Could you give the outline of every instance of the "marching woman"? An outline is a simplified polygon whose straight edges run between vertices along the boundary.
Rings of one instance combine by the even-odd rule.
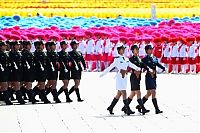
[[[52,42],[49,43],[50,50],[47,54],[48,59],[47,61],[48,71],[47,76],[49,89],[50,89],[53,96],[54,101],[57,103],[61,103],[60,99],[58,97],[57,88],[56,90],[57,83],[58,73],[59,65],[60,65],[58,61],[59,57],[57,53],[56,51],[55,53],[56,47],[56,43],[52,41]]]
[[[38,86],[39,92],[38,92],[41,99],[44,103],[49,103],[51,102],[47,99],[45,91],[45,83],[47,79],[47,64],[48,58],[46,53],[44,51],[43,53],[44,47],[44,46],[43,42],[39,41],[37,41],[33,44],[37,47],[35,53],[34,51],[35,63],[35,68],[36,76],[35,74],[36,80],[37,82],[38,80]]]
[[[186,40],[184,38],[180,38],[181,45],[180,48],[180,57],[181,71],[182,74],[186,74],[186,71],[188,63],[188,48],[186,44],[187,44]]]
[[[86,53],[86,58],[85,58],[88,64],[88,71],[92,71],[92,69],[94,58],[94,50],[95,42],[92,38],[92,34],[93,35],[91,32],[87,31],[85,33],[87,36],[88,41],[87,39]]]
[[[187,38],[187,42],[188,42],[190,46],[189,47],[188,55],[189,59],[190,71],[191,74],[195,74],[196,72],[196,63],[198,62],[197,59],[197,44],[193,41],[195,41],[195,38],[194,38],[190,37],[192,38]]]
[[[128,98],[128,103],[130,104],[134,96],[137,95],[137,101],[139,105],[142,110],[141,112],[144,116],[144,114],[149,112],[149,110],[146,110],[141,99],[140,85],[141,75],[141,71],[138,71],[134,69],[132,69],[132,72],[130,77],[131,89],[131,93]],[[130,59],[129,57],[129,61],[137,66],[137,67],[144,68],[148,71],[150,70],[142,63],[142,62],[138,55],[139,51],[139,49],[137,45],[133,45],[131,48],[131,50],[133,54],[133,55]],[[123,106],[122,111],[126,112],[126,108],[124,107]]]
[[[99,72],[101,71],[101,65],[102,55],[103,53],[102,52],[104,40],[101,39],[101,33],[97,32],[93,34],[96,36],[96,43],[94,49],[95,49],[94,52],[95,50],[95,55],[96,67],[96,71]]]
[[[22,55],[20,51],[19,53],[19,43],[16,41],[11,42],[12,46],[13,44],[13,49],[9,54],[11,62],[11,82],[14,87],[14,89],[16,93],[16,98],[20,104],[24,104],[26,103],[22,97],[22,95],[20,89],[20,82],[22,81],[23,73],[23,68],[22,63],[23,65]]]
[[[32,83],[33,83],[35,79],[34,74],[35,74],[35,70],[34,55],[30,52],[31,48],[31,42],[29,41],[24,41],[23,44],[24,49],[22,50],[23,64],[23,79],[25,86],[23,87],[25,87],[30,103],[31,101],[33,105],[34,104],[38,101],[35,98],[34,93],[32,89]]]
[[[151,45],[147,45],[146,47],[145,45],[145,50],[147,54],[142,60],[143,63],[152,70],[154,71],[147,71],[146,75],[145,76],[145,81],[147,93],[143,98],[142,100],[143,104],[147,101],[150,96],[152,96],[152,101],[155,108],[155,113],[158,114],[164,112],[160,110],[157,103],[156,94],[156,86],[157,88],[156,80],[157,76],[156,75],[156,66],[157,66],[163,70],[164,71],[165,71],[165,67],[162,66],[158,61],[156,57],[152,56],[153,50],[152,46]],[[137,108],[140,113],[141,111],[141,109],[139,105],[135,107]]]
[[[6,44],[4,42],[0,42],[0,93],[1,91],[3,95],[2,96],[2,100],[4,100],[7,106],[8,105],[12,105],[13,103],[9,100],[9,96],[7,88],[8,88],[8,83],[10,72],[10,61],[8,53],[6,51]]]
[[[110,55],[111,56],[112,45],[111,42],[109,38],[110,38],[110,35],[107,33],[103,34],[105,35],[105,39],[104,44],[105,44],[104,49],[104,65],[106,69],[109,65],[111,60],[111,59]]]
[[[142,70],[141,69],[127,60],[123,55],[125,51],[125,48],[122,43],[117,46],[118,56],[119,57],[115,57],[114,62],[107,68],[104,71],[100,76],[101,77],[108,73],[111,70],[115,67],[119,70],[118,71],[116,75],[116,84],[117,94],[114,98],[111,104],[107,109],[109,112],[109,113],[113,115],[113,109],[116,104],[121,96],[123,97],[123,101],[126,108],[126,114],[128,115],[136,113],[134,112],[130,109],[126,94],[127,82],[127,77],[128,67],[130,67],[138,71]]]
[[[62,51],[58,52],[59,57],[60,69],[59,80],[62,80],[63,84],[63,85],[58,92],[58,96],[59,95],[64,91],[64,92],[66,96],[66,102],[72,102],[72,101],[69,97],[68,90],[68,86],[70,78],[70,72],[71,60],[69,55],[67,51],[66,53],[67,45],[65,41],[61,41],[63,42],[60,42],[61,50]]]
[[[176,38],[173,38],[170,40],[172,44],[171,61],[172,67],[172,74],[178,74],[178,70],[179,58],[179,45]]]
[[[168,44],[166,40],[163,44],[163,53],[161,59],[161,61],[164,65],[166,69],[166,73],[170,72],[169,71],[170,58],[171,52],[171,47],[169,43]]]
[[[84,70],[86,70],[86,64],[81,52],[79,51],[77,51],[78,46],[78,42],[77,42],[74,40],[73,40],[70,45],[71,45],[71,46],[73,50],[70,52],[69,53],[70,56],[72,60],[71,73],[71,79],[73,79],[75,84],[69,91],[69,95],[73,92],[75,91],[76,93],[78,102],[80,102],[85,101],[81,99],[80,95],[79,88],[82,72]]]
[[[145,52],[145,47],[146,45],[144,41],[141,41],[139,44],[139,56],[141,59],[145,57],[146,53]]]

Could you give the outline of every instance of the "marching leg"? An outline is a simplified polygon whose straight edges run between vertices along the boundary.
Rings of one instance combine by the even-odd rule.
[[[58,97],[57,90],[56,89],[52,89],[51,92],[53,96],[55,102],[57,103],[61,103],[60,99]]]
[[[9,99],[8,90],[4,90],[6,91],[3,91],[3,98],[7,106],[8,105],[13,105],[13,104]]]
[[[39,95],[40,95],[42,101],[46,104],[46,103],[50,103],[50,102],[47,98],[45,91],[45,89],[43,89],[39,91]]]
[[[146,110],[146,108],[145,108],[143,103],[140,97],[139,99],[137,99],[138,104],[139,104],[141,109],[143,110],[141,111],[144,116],[146,112],[147,113],[151,110]]]
[[[19,90],[17,90],[16,93],[16,98],[20,104],[25,104],[26,103],[22,97],[21,91]]]
[[[156,111],[155,110],[156,114],[163,113],[163,111],[160,111],[160,110],[157,103],[157,99],[155,98],[153,98],[152,101]]]
[[[125,106],[121,109],[122,112],[123,110],[125,114],[127,111]],[[128,104],[130,104],[132,100],[132,99],[128,97],[127,102],[128,100]]]
[[[79,88],[75,89],[75,90],[77,97],[78,102],[82,102],[85,101],[81,99],[80,96]]]
[[[74,85],[69,91],[69,95],[74,92],[75,88],[74,90]]]
[[[63,87],[61,87],[57,93],[58,93],[58,97],[64,90]]]
[[[123,100],[124,106],[125,106],[127,111],[126,112],[127,115],[134,114],[135,112],[131,110],[129,106],[128,99],[124,99],[126,100]]]
[[[63,89],[66,96],[66,102],[72,102],[72,101],[69,96],[68,89],[66,88],[67,89]]]
[[[111,104],[107,109],[111,115],[114,115],[113,110],[114,107],[117,103],[119,99],[114,98],[112,102],[111,103]]]
[[[35,99],[34,93],[32,89],[28,90],[27,89],[27,94],[29,98],[29,102],[33,102],[31,103],[34,104],[39,101]]]
[[[142,111],[140,105],[138,105],[137,104],[136,109],[138,109],[138,112],[142,113]],[[144,97],[142,99],[143,106],[145,103],[148,99]]]

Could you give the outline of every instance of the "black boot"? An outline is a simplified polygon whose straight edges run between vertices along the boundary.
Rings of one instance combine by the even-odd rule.
[[[4,98],[3,93],[4,92],[0,91],[0,101],[4,101]]]
[[[20,104],[25,104],[26,103],[22,97],[21,91],[19,90],[17,90],[16,93],[16,98]]]
[[[33,102],[31,103],[34,104],[37,102],[39,102],[39,101],[35,99],[33,90],[29,89],[31,90],[27,90],[27,94],[29,98],[29,102]]]
[[[41,100],[46,104],[51,102],[48,100],[44,89],[43,89],[39,91],[39,96],[40,94]]]
[[[20,90],[23,98],[24,100],[28,100],[27,96],[26,95],[27,90],[26,89],[24,86],[21,86]]]
[[[138,105],[137,104],[136,109],[138,109],[138,112],[142,113],[142,111],[140,105]],[[148,99],[144,97],[142,99],[143,106],[145,103]]]
[[[33,89],[34,94],[34,98],[36,95],[39,95],[39,89],[36,85]]]
[[[69,96],[68,91],[68,89],[63,89],[64,92],[66,96],[66,102],[72,102],[72,101]]]
[[[9,99],[10,97],[12,102],[13,101],[17,99],[13,97],[15,96],[13,96],[15,92],[15,90],[14,90],[10,87],[9,86],[7,90],[8,90]]]
[[[80,96],[79,88],[75,89],[75,91],[77,96],[77,100],[78,102],[82,102],[85,101],[81,99]]]
[[[68,92],[69,95],[75,91],[74,86],[69,90],[69,94]]]
[[[117,103],[119,99],[114,98],[112,102],[111,103],[111,104],[107,109],[111,115],[114,115],[113,110],[114,107]]]
[[[47,96],[51,91],[51,88],[45,87],[45,90]]]
[[[7,106],[8,105],[13,105],[13,104],[9,99],[8,91],[6,90],[7,91],[3,91],[3,98]]]
[[[138,104],[139,104],[141,109],[143,110],[141,111],[144,116],[146,112],[147,113],[151,110],[146,110],[146,108],[145,108],[141,99],[142,98],[137,99]]]
[[[62,86],[57,93],[58,93],[58,96],[64,91]]]
[[[125,106],[120,110],[123,111],[125,114],[126,112],[127,111]],[[130,104],[132,100],[132,99],[128,97],[127,101],[128,99],[128,104]]]
[[[155,112],[156,114],[163,113],[163,111],[160,111],[157,103],[157,99],[155,98],[153,98],[152,101],[155,108]]]
[[[61,103],[60,99],[58,97],[57,90],[56,89],[52,89],[51,92],[53,96],[55,102],[57,103]]]
[[[136,113],[130,109],[129,104],[127,99],[122,101],[124,102],[124,104],[126,108],[126,114],[128,115]]]

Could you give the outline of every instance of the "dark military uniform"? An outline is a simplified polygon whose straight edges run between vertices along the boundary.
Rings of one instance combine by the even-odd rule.
[[[73,62],[72,61],[68,53],[62,50],[59,52],[58,53],[59,57],[60,69],[59,80],[70,80],[70,69],[69,62]]]
[[[146,55],[142,60],[142,62],[154,71],[153,73],[152,73],[148,71],[146,74],[145,78],[146,88],[147,90],[156,89],[157,86],[156,81],[157,76],[156,73],[156,66],[160,67],[161,69],[165,70],[165,67],[161,65],[158,61],[156,57],[148,55]]]
[[[136,74],[134,69],[132,69],[132,72],[130,78],[131,87],[131,91],[133,91],[140,90],[140,86],[141,76],[141,72]],[[147,66],[144,64],[138,56],[133,55],[130,59],[129,57],[129,61],[137,66],[137,67],[144,68],[147,70],[148,70]]]
[[[47,78],[47,62],[48,58],[46,53],[42,51],[35,51],[34,54],[35,59],[34,57],[35,65],[35,73],[36,71],[35,79],[39,82],[45,82]]]
[[[14,50],[10,52],[9,55],[9,56],[11,60],[11,83],[12,81],[16,81],[20,82],[22,81],[23,71],[23,67],[22,63],[23,63],[22,59],[22,55],[21,52]]]
[[[9,53],[7,52],[0,51],[0,82],[8,82],[10,73],[10,64]]]
[[[57,80],[58,76],[58,63],[57,65],[59,57],[57,53],[53,51],[48,51],[50,52],[47,52],[48,61],[47,59],[48,64],[47,62],[48,70],[47,79],[50,80]]]
[[[33,53],[32,53],[29,51],[24,49],[22,52],[23,60],[23,81],[28,82],[34,82],[35,78],[35,66],[34,57]]]
[[[77,51],[72,50],[74,51],[69,52],[69,54],[72,60],[71,75],[71,79],[79,79],[80,81],[81,77],[81,76],[83,69],[86,69],[86,65],[85,61],[81,52]],[[82,64],[83,66],[85,68],[82,68]]]

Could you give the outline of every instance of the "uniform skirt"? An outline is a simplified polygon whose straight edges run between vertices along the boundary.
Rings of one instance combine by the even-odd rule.
[[[59,79],[60,80],[70,80],[70,71],[66,72],[64,70],[60,70]]]
[[[200,63],[200,56],[198,56],[197,59],[197,63]]]
[[[180,57],[180,62],[179,60],[180,64],[188,64],[188,58],[186,57]]]
[[[179,58],[177,57],[171,57],[171,64],[179,64]]]
[[[127,86],[127,77],[126,75],[123,79],[121,73],[117,73],[116,78],[116,89],[119,90],[126,90]]]
[[[104,57],[100,54],[93,56],[95,57],[94,60],[97,61],[101,61],[103,58]]]
[[[47,79],[50,80],[57,80],[58,78],[58,70],[52,71],[53,70],[49,70],[47,74]]]
[[[132,91],[140,90],[140,81],[141,79],[136,77],[134,74],[131,74],[130,78],[131,90]]]
[[[86,54],[85,59],[87,61],[94,61],[94,55],[92,54]]]
[[[36,68],[36,73],[35,77],[36,81],[41,82],[45,82],[47,79],[47,72],[46,68],[43,72],[39,67],[38,71]]]
[[[150,75],[146,75],[145,78],[146,90],[149,90],[156,89],[157,85],[156,82],[156,78],[152,78]]]
[[[189,61],[188,60],[189,64],[194,64],[198,63],[198,61],[197,57],[195,58],[190,58],[188,59]]]
[[[82,75],[82,71],[78,70],[79,71],[75,70],[71,70],[71,78],[70,79],[80,80]]]
[[[101,60],[106,61],[112,61],[113,59],[111,58],[113,58],[111,54],[107,53],[104,53],[103,55],[103,59]]]
[[[0,71],[0,82],[8,82],[9,80],[10,71],[7,69],[8,70],[5,69],[4,71]]]
[[[35,78],[35,69],[33,68],[29,69],[24,69],[23,72],[23,77],[22,81],[27,82],[34,82]]]
[[[11,75],[10,78],[11,82],[21,82],[23,78],[23,69],[21,68],[17,68],[19,69],[14,69],[11,71]]]
[[[166,57],[162,57],[161,60],[162,63],[166,64],[170,64],[170,59]]]

